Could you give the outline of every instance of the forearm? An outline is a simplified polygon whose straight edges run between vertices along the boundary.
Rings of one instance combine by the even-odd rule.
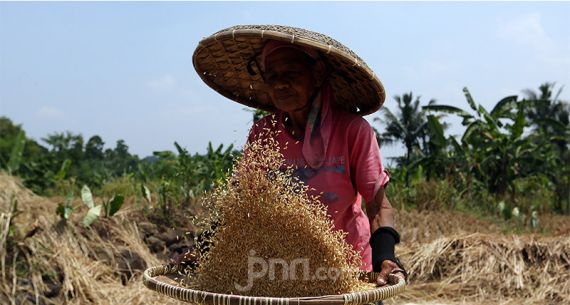
[[[369,219],[371,233],[374,233],[378,228],[383,227],[389,227],[394,228],[394,210],[385,194],[385,190],[382,186],[378,191],[375,196],[371,202],[367,203],[366,207],[366,211]]]
[[[367,204],[367,213],[370,223],[371,233],[370,244],[372,248],[372,263],[374,271],[380,271],[385,261],[390,261],[394,264],[399,264],[395,254],[395,245],[399,243],[400,237],[398,233],[394,228],[394,210],[391,205],[385,194],[384,188],[381,188],[377,193],[372,201]]]

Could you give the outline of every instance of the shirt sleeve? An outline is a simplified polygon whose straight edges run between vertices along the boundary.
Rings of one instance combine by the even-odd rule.
[[[351,125],[348,134],[350,169],[351,178],[356,189],[363,197],[366,203],[371,202],[380,188],[386,186],[389,180],[389,176],[382,164],[379,146],[378,146],[375,134],[368,122],[362,118],[357,118]]]

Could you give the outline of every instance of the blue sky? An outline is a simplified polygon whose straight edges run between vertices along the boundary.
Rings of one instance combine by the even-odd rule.
[[[108,147],[114,147],[116,139],[125,139],[133,153],[145,156],[157,150],[174,150],[173,142],[177,141],[191,152],[204,152],[208,141],[243,146],[252,117],[241,105],[225,99],[200,81],[191,64],[191,56],[200,39],[220,29],[237,24],[281,24],[306,28],[332,36],[358,53],[383,81],[389,97],[385,105],[393,110],[393,96],[411,91],[421,96],[424,103],[433,98],[442,103],[467,108],[461,89],[468,86],[476,101],[490,108],[504,96],[521,93],[526,88],[536,89],[542,83],[548,81],[566,86],[561,98],[570,101],[570,3],[556,2],[439,2],[435,3],[419,2],[281,2],[275,3],[253,2],[92,2],[14,3],[0,2],[0,113],[23,125],[29,136],[38,140],[50,133],[70,130],[87,138],[95,134],[102,136]],[[384,157],[404,154],[400,146],[382,148]],[[450,133],[460,133],[459,127],[451,126]],[[379,115],[374,114],[367,117],[370,122]],[[373,123],[380,131],[384,126]]]

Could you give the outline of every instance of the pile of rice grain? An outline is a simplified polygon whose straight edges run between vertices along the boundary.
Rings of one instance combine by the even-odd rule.
[[[307,186],[292,176],[292,169],[284,167],[284,159],[270,133],[268,130],[260,139],[247,145],[244,149],[245,153],[235,166],[234,172],[225,185],[219,188],[205,200],[208,206],[214,210],[216,216],[214,220],[220,224],[210,240],[210,251],[198,259],[199,267],[189,279],[191,287],[202,290],[219,293],[255,296],[290,297],[314,296],[346,293],[363,289],[370,286],[358,280],[357,275],[361,261],[360,256],[344,239],[344,233],[335,230],[331,219],[327,217],[326,208],[314,197],[310,197],[306,194]],[[273,279],[270,272],[266,272],[264,276],[251,281],[250,289],[244,291],[253,272],[261,272],[261,264],[249,264],[255,268],[248,270],[248,257],[265,260],[271,269],[271,259],[291,264],[294,260],[304,259],[308,260],[309,271],[297,264],[296,280],[284,273],[282,264],[274,264]],[[322,268],[320,275],[326,274],[331,269],[331,277],[314,278],[318,268]],[[342,270],[340,275],[333,272]]]

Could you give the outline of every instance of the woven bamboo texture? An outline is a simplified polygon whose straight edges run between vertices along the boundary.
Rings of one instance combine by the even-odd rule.
[[[190,303],[206,305],[312,305],[359,305],[372,303],[390,298],[404,291],[406,283],[405,280],[393,275],[388,276],[390,285],[380,287],[367,291],[357,292],[338,295],[331,295],[316,297],[286,298],[260,297],[252,297],[236,295],[221,294],[195,290],[178,286],[170,281],[166,281],[161,278],[177,272],[177,268],[167,265],[148,268],[144,273],[143,278],[144,285],[149,289],[178,300]],[[366,273],[365,279],[372,283],[375,280],[377,273]]]
[[[359,56],[339,42],[325,35],[299,28],[274,25],[239,25],[222,30],[208,37],[201,40],[193,55],[193,64],[201,79],[209,86],[224,96],[247,106],[270,111],[275,110],[257,66],[251,62],[261,51],[267,39],[278,40],[315,48],[320,52],[330,70],[329,81],[334,92],[336,104],[347,111],[361,115],[371,114],[379,109],[384,102],[386,96],[383,85],[374,73]]]

